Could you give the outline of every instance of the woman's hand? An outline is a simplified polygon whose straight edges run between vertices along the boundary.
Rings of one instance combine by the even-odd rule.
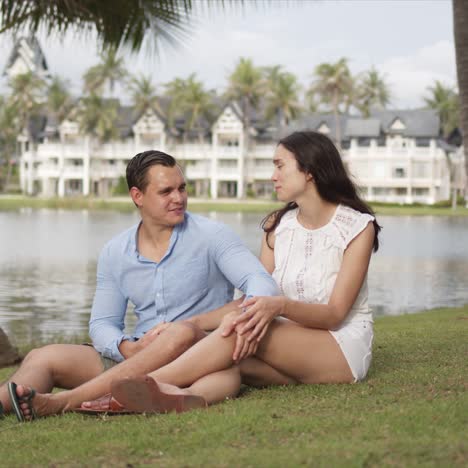
[[[237,363],[255,354],[257,350],[259,343],[257,340],[249,340],[249,335],[245,334],[242,335],[237,332],[237,328],[241,327],[239,324],[236,329],[237,335],[235,348],[233,354],[233,361]]]
[[[241,336],[250,331],[247,341],[250,342],[255,341],[259,342],[265,334],[271,321],[285,312],[286,297],[282,296],[264,296],[262,297],[254,297],[246,300],[240,307],[248,309],[234,320],[234,325],[239,335]]]

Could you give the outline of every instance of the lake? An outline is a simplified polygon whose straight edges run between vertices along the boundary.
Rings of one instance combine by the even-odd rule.
[[[112,236],[138,222],[138,213],[121,213],[112,211],[73,211],[44,209],[40,210],[24,209],[16,212],[0,212],[0,325],[16,344],[44,341],[53,336],[85,335],[94,292],[96,263],[100,249]],[[460,306],[468,303],[468,217],[382,217],[378,219],[383,228],[381,235],[381,248],[372,258],[369,273],[369,299],[375,315],[398,315],[443,306]],[[230,225],[243,239],[256,255],[259,251],[261,232],[259,226],[262,216],[258,214],[240,213],[209,213],[205,215]],[[134,320],[130,318],[127,325],[131,327]]]

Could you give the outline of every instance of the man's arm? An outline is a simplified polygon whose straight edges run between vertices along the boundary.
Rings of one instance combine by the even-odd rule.
[[[211,331],[216,329],[221,323],[223,317],[228,313],[234,311],[239,311],[239,306],[243,303],[244,297],[238,299],[230,302],[221,307],[208,312],[197,315],[192,317],[186,320],[196,325],[200,328],[205,331]]]
[[[131,337],[124,335],[124,322],[127,305],[127,300],[121,292],[113,274],[114,263],[112,263],[108,245],[100,253],[97,270],[97,284],[91,314],[89,325],[89,334],[96,350],[103,355],[119,362],[123,360],[126,356],[118,347],[135,344],[127,340]]]
[[[214,236],[212,252],[216,263],[222,272],[231,283],[248,297],[257,296],[269,296],[278,295],[279,293],[276,283],[260,262],[247,248],[233,231],[224,225]]]

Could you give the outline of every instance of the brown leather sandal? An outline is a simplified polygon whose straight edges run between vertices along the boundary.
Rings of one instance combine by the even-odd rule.
[[[199,408],[206,408],[207,404],[203,397],[192,395],[181,395],[168,394],[161,391],[155,380],[148,376],[137,376],[139,377],[127,378],[112,382],[111,387],[112,396],[120,402],[127,410],[138,413],[164,413],[175,412],[179,413]]]

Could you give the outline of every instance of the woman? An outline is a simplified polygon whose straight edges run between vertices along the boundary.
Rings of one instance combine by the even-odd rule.
[[[284,296],[276,297],[254,297],[246,300],[239,312],[227,314],[218,329],[197,343],[173,362],[146,376],[115,381],[112,386],[114,406],[126,411],[151,412],[182,411],[214,403],[238,394],[242,377],[247,383],[261,385],[303,383],[340,383],[355,382],[365,378],[371,361],[373,336],[372,315],[368,307],[367,272],[372,251],[378,249],[378,235],[380,228],[371,210],[360,198],[344,167],[337,149],[326,136],[315,132],[296,132],[281,140],[276,150],[273,162],[275,167],[272,177],[279,200],[286,202],[286,206],[268,216],[263,223],[265,234],[262,242],[261,261],[277,282]],[[36,395],[34,403],[23,401],[20,408],[27,420],[34,408],[43,415],[59,409],[51,404],[52,396]],[[23,400],[33,393],[25,386],[19,390]]]

